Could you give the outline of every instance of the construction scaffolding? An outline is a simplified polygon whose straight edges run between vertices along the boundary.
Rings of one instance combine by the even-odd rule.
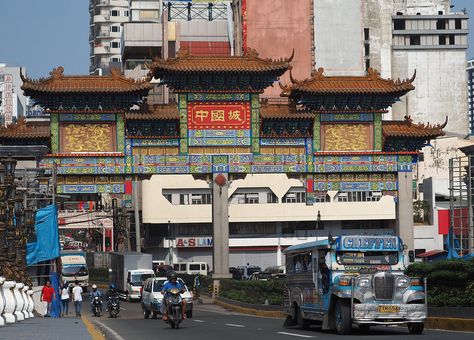
[[[474,225],[473,221],[474,167],[474,155],[458,157],[449,160],[449,182],[450,204],[450,227],[447,242],[450,257],[460,257],[474,253]]]

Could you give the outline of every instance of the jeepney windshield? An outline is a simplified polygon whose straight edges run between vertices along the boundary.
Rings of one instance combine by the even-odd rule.
[[[347,265],[357,264],[372,265],[394,265],[398,263],[398,252],[390,251],[375,251],[359,252],[341,251],[337,251],[336,254],[336,260],[338,264]]]

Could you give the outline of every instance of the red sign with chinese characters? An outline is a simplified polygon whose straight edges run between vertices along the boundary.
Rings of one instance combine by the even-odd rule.
[[[250,129],[250,104],[245,102],[234,102],[230,103],[216,102],[209,102],[205,103],[188,103],[188,129],[198,130],[205,129],[213,130],[220,129],[231,129],[233,130]]]

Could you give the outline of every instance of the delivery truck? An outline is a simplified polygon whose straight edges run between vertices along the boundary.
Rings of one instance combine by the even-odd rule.
[[[152,255],[150,254],[133,252],[112,252],[111,254],[110,283],[115,285],[120,297],[129,301],[141,299],[141,291],[144,283],[147,279],[155,276],[152,266]]]
[[[70,287],[74,286],[77,280],[85,293],[88,287],[89,281],[89,275],[87,266],[86,261],[86,253],[82,251],[74,250],[64,250],[60,252],[61,264],[61,276],[62,282]]]

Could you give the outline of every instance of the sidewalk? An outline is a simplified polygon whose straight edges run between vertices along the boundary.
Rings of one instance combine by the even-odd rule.
[[[6,326],[0,328],[0,340],[29,340],[33,339],[38,340],[92,340],[92,338],[81,318],[76,317],[56,318],[50,318],[34,317],[36,318],[29,319]]]

